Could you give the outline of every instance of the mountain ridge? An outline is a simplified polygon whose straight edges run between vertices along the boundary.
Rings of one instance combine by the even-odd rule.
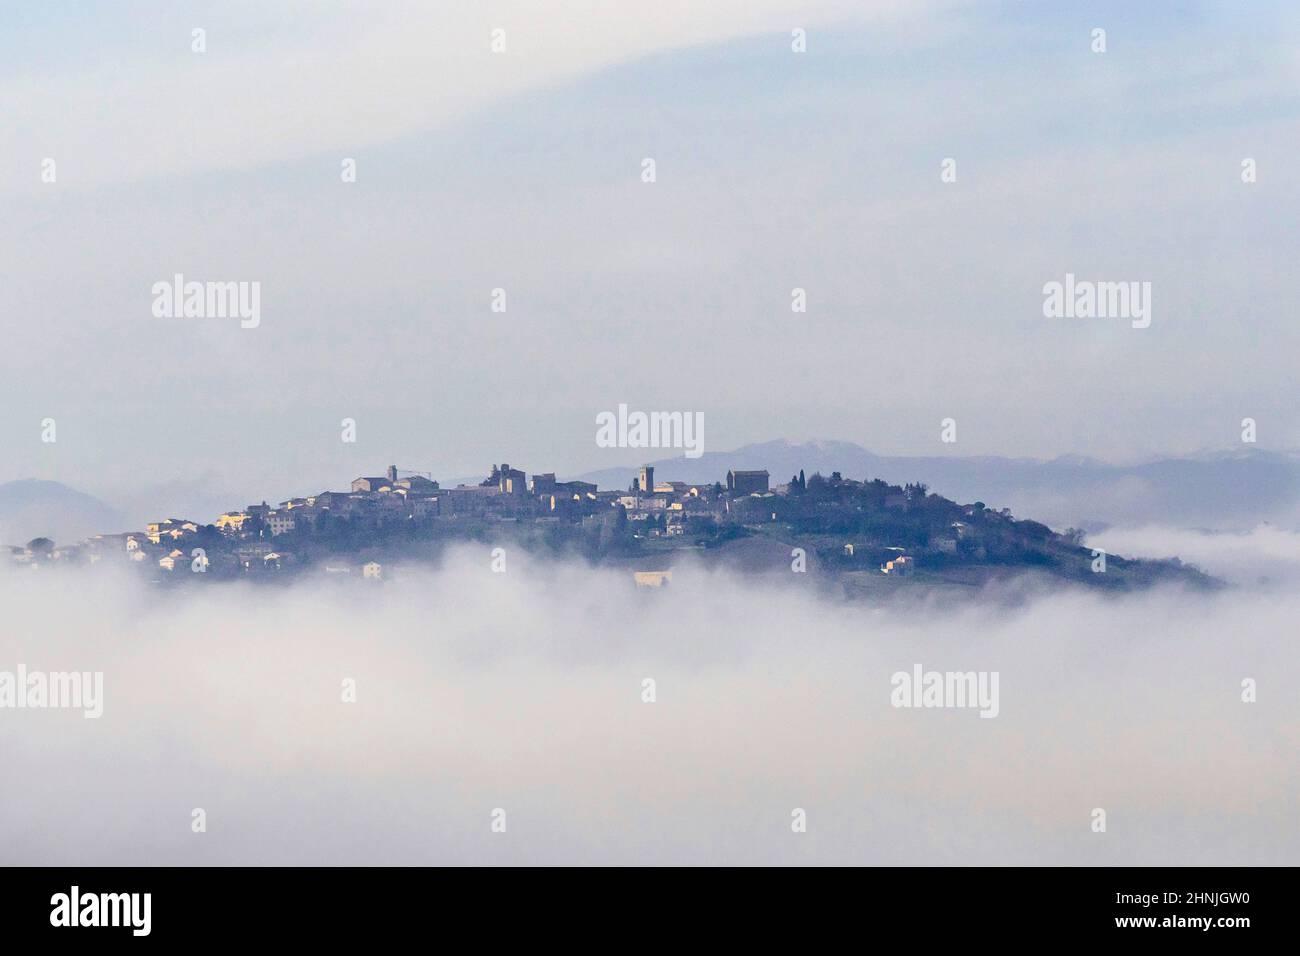
[[[100,499],[59,482],[41,479],[20,479],[0,484],[0,544],[18,545],[36,537],[47,537],[57,541],[80,539],[101,532],[117,530],[115,526],[121,520],[119,511]]]
[[[1165,524],[1219,531],[1245,531],[1264,523],[1300,526],[1300,453],[1250,448],[1211,450],[1178,457],[1157,457],[1130,464],[1115,464],[1091,457],[1066,454],[1049,459],[996,456],[885,456],[848,441],[825,439],[797,442],[775,439],[722,452],[707,452],[697,459],[673,458],[650,459],[660,480],[723,482],[729,469],[767,469],[773,485],[786,482],[802,469],[806,474],[840,472],[847,478],[881,478],[892,483],[922,482],[952,500],[979,501],[1061,528],[1075,527],[1094,532],[1116,525]],[[123,511],[92,495],[56,481],[21,479],[0,484],[0,544],[20,544],[37,535],[65,541],[123,529]],[[205,491],[188,504],[185,492],[174,493],[158,511],[207,522],[216,517],[207,513],[221,496]],[[636,473],[635,467],[613,467],[571,475],[604,488],[627,488]],[[231,498],[223,508],[240,508],[245,502]]]

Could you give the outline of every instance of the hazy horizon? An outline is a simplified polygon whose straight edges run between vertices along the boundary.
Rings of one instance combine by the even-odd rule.
[[[775,485],[801,470],[829,475],[835,469],[854,479],[882,478],[895,484],[924,480],[933,492],[960,502],[984,500],[996,508],[1009,507],[1020,517],[1038,519],[1062,531],[1067,526],[1140,528],[1150,526],[1175,530],[1188,524],[1169,506],[1169,492],[1153,481],[1124,476],[1119,487],[1109,490],[1104,483],[1053,490],[1057,476],[1018,476],[1011,470],[1027,463],[1116,469],[1157,462],[1194,462],[1282,455],[1295,458],[1296,453],[1245,445],[1178,459],[1152,456],[1126,464],[1068,455],[1055,459],[997,458],[1005,466],[1002,473],[993,470],[993,458],[952,453],[924,456],[930,467],[904,467],[907,458],[892,459],[847,441],[819,440],[799,443],[778,439],[726,451],[711,449],[699,460],[661,457],[668,449],[619,450],[629,463],[590,471],[565,470],[552,463],[510,462],[530,474],[555,471],[561,480],[577,479],[599,481],[601,488],[625,488],[639,464],[654,463],[662,480],[724,481],[728,467],[768,467]],[[210,523],[219,513],[262,501],[272,503],[329,490],[343,490],[358,475],[382,473],[391,462],[362,465],[355,473],[301,482],[279,475],[271,492],[264,488],[238,493],[212,485],[210,478],[138,485],[114,496],[57,483],[115,511],[118,517],[95,524],[78,519],[51,518],[60,506],[57,496],[34,495],[30,507],[0,502],[0,544],[17,544],[39,534],[66,543],[89,534],[140,528],[147,521],[176,516]],[[1216,485],[1185,489],[1197,510],[1193,529],[1248,532],[1264,521],[1292,529],[1300,518],[1300,495],[1296,494],[1300,470],[1289,478],[1289,486],[1269,488],[1272,504],[1259,500],[1259,488],[1252,489],[1256,509],[1245,507],[1239,495],[1222,494]],[[488,463],[479,474],[454,476],[431,472],[445,489],[458,483],[477,484],[493,467]],[[944,473],[967,462],[972,472],[958,481]],[[0,484],[1,489],[46,480],[26,478]],[[862,467],[863,457],[879,460]],[[493,464],[510,459],[498,455]]]

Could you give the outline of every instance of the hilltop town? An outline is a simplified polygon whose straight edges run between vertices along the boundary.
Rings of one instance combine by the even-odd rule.
[[[454,542],[511,543],[538,552],[627,567],[638,584],[661,586],[671,579],[672,567],[685,553],[747,572],[807,571],[842,583],[847,591],[871,593],[914,581],[976,587],[996,578],[1032,571],[1094,587],[1125,588],[1172,580],[1195,586],[1211,586],[1212,579],[1176,561],[1133,561],[1084,548],[1080,531],[1059,532],[976,502],[962,505],[930,492],[924,484],[891,485],[881,480],[798,474],[773,486],[766,470],[732,470],[712,484],[656,480],[653,466],[643,466],[626,490],[603,490],[585,481],[558,481],[554,473],[532,474],[501,463],[481,483],[444,488],[430,476],[388,467],[383,475],[356,477],[347,491],[332,491],[224,512],[211,525],[173,516],[148,523],[142,531],[100,534],[68,546],[41,538],[9,549],[12,563],[34,567],[120,563],[137,567],[156,584],[234,579],[285,580],[308,574],[386,581],[408,568],[435,561],[444,546]]]

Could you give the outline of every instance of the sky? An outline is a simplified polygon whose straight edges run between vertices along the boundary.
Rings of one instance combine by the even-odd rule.
[[[654,4],[414,3],[12,4],[0,6],[0,323],[0,479],[52,478],[109,500],[180,486],[231,494],[236,504],[322,490],[393,463],[444,478],[485,473],[492,462],[566,474],[640,462],[642,451],[596,446],[595,415],[619,407],[703,413],[708,451],[778,438],[851,440],[882,454],[1141,457],[1237,446],[1243,417],[1257,420],[1260,448],[1299,447],[1292,275],[1296,254],[1300,12],[1288,4],[979,4],[665,0]],[[1065,277],[1152,283],[1152,324],[1139,330],[1123,318],[1045,318],[1042,287]],[[261,320],[155,317],[151,287],[179,273],[193,280],[260,282]],[[957,443],[940,443],[943,419],[957,421]],[[793,288],[806,290],[807,312],[791,312]],[[356,442],[341,441],[343,419],[356,421]],[[1094,28],[1106,30],[1106,52],[1092,52]],[[792,51],[793,29],[806,31],[806,53]],[[343,160],[356,160],[356,182],[342,181]],[[642,182],[643,159],[655,159],[655,182]],[[491,311],[496,288],[506,290],[506,312]],[[1245,158],[1255,160],[1256,182],[1241,181]],[[42,182],[43,160],[55,160],[56,181]],[[504,30],[505,52],[492,52],[492,30]],[[193,52],[193,29],[204,29],[205,53]],[[947,158],[956,161],[956,181],[940,179]]]

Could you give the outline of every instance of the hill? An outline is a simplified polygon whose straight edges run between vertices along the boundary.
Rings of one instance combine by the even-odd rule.
[[[983,500],[993,507],[1028,515],[1057,528],[1072,526],[1095,532],[1111,525],[1164,524],[1220,530],[1246,530],[1266,521],[1289,526],[1300,522],[1300,455],[1251,449],[1227,451],[1177,458],[1161,458],[1133,465],[1117,465],[1073,455],[1047,460],[991,456],[961,457],[955,455],[902,457],[881,456],[850,442],[820,441],[797,444],[779,440],[746,446],[733,451],[704,453],[699,459],[671,458],[652,462],[659,480],[714,481],[731,469],[767,469],[775,485],[803,469],[807,474],[840,472],[847,478],[879,478],[894,484],[922,482],[959,501]],[[610,468],[578,476],[604,487],[626,487],[636,473],[634,468]]]
[[[97,498],[75,490],[58,482],[29,479],[0,484],[0,543],[16,546],[41,535],[60,542],[69,543],[93,534],[117,530],[120,518],[116,510]]]

